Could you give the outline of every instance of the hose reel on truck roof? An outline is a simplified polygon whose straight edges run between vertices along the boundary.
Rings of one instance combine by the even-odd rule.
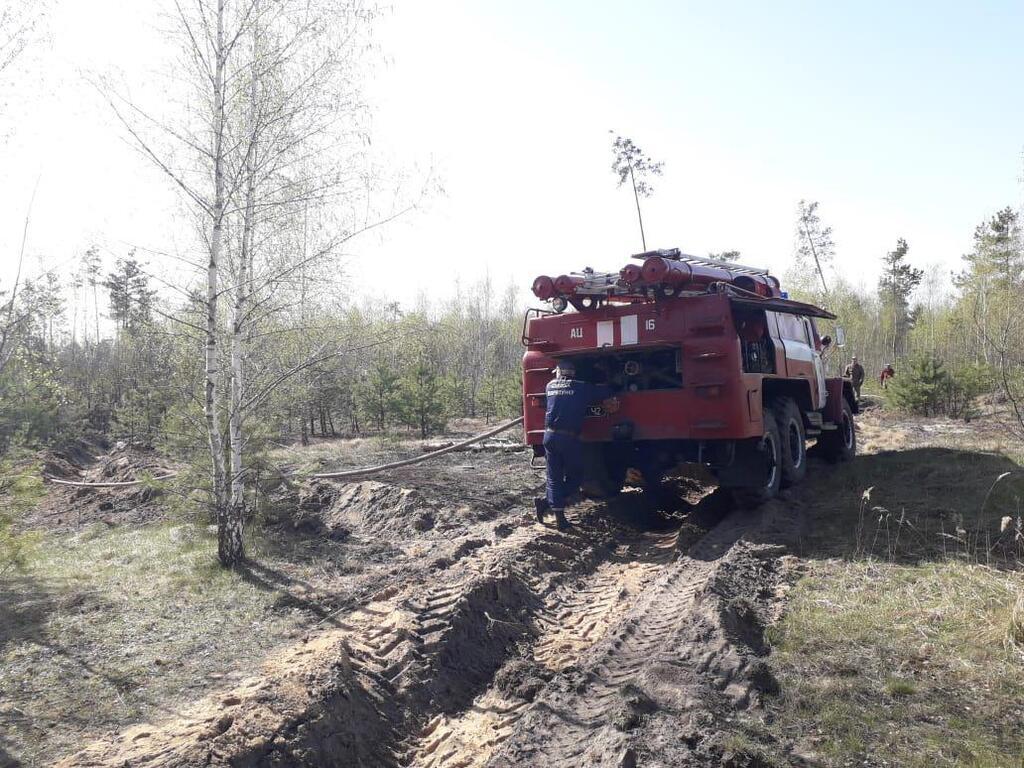
[[[631,257],[643,261],[642,265],[628,264],[617,272],[598,272],[589,267],[581,271],[557,276],[540,275],[533,282],[532,289],[535,296],[550,303],[554,313],[563,313],[570,305],[578,311],[594,310],[608,304],[627,304],[662,299],[672,299],[684,294],[706,292],[714,283],[725,283],[766,298],[782,298],[779,281],[762,268],[704,258],[682,253],[677,247],[635,254]]]

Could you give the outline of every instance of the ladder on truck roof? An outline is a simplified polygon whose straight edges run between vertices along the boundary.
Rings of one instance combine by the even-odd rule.
[[[741,274],[758,275],[769,275],[768,269],[691,255],[682,253],[678,248],[654,250],[632,255],[632,258],[643,260],[657,256],[675,261],[679,261],[690,264],[722,268]]]

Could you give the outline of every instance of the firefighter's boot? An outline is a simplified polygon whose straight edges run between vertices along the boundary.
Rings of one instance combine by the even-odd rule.
[[[544,523],[544,514],[550,509],[550,505],[545,497],[535,497],[534,500],[535,511],[538,522],[542,524]]]
[[[563,509],[552,509],[555,515],[557,528],[564,531],[569,528],[570,525],[566,517]]]

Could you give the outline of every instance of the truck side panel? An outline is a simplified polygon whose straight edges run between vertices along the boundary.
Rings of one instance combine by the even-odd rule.
[[[603,441],[627,437],[636,440],[684,439],[702,440],[733,439],[762,435],[760,392],[762,375],[736,373],[742,370],[739,341],[727,297],[712,294],[678,301],[639,304],[533,319],[529,326],[530,350],[524,358],[524,402],[528,443],[536,445],[543,440],[543,388],[552,374],[538,369],[552,367],[556,358],[600,354],[602,349],[621,353],[624,349],[673,347],[680,350],[682,388],[618,393],[622,405],[618,414],[589,417],[582,432],[584,440]]]

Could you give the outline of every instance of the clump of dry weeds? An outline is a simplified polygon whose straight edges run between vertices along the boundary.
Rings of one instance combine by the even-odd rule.
[[[1005,642],[1008,650],[1018,655],[1023,662],[1024,660],[1024,592],[1018,598],[1012,610],[1006,634]]]

